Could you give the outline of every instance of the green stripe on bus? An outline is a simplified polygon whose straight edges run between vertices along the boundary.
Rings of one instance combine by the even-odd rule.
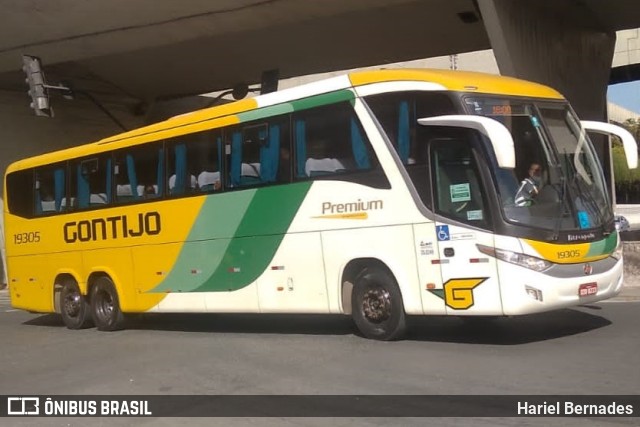
[[[595,242],[591,243],[588,251],[586,255],[588,257],[593,256],[597,256],[612,253],[615,249],[617,245],[617,234],[613,233],[606,238],[602,240]]]
[[[257,191],[258,190],[245,190],[247,191],[231,192],[207,197],[173,267],[171,271],[161,283],[152,290],[152,292],[173,291],[191,291],[202,284],[202,278],[209,278],[220,264],[226,251]]]
[[[276,116],[293,112],[293,106],[288,103],[284,103],[286,104],[281,104],[262,108],[237,114],[240,122],[245,122],[254,120],[258,120],[264,118]]]
[[[353,92],[349,90],[340,90],[334,92],[323,94],[302,99],[291,102],[292,107],[296,111],[303,110],[340,102],[347,101],[354,102],[355,96]]]
[[[311,181],[296,184],[277,186],[233,192],[211,196],[205,202],[172,270],[162,282],[152,292],[232,291],[248,286],[265,270],[275,254],[308,191],[311,186]]]
[[[252,283],[267,269],[311,186],[311,181],[289,185],[269,187],[258,190],[246,212],[237,230],[235,238],[231,242],[224,255],[222,261],[214,273],[199,287],[194,291],[231,291],[240,289]]]
[[[288,103],[279,104],[237,114],[240,122],[246,122],[276,116],[293,112],[341,102],[346,101],[353,102],[355,98],[354,93],[348,90],[341,90],[334,92],[313,96]]]

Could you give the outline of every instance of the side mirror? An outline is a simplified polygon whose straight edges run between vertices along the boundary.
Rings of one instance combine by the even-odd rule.
[[[637,168],[638,164],[638,150],[637,143],[632,134],[622,127],[608,123],[593,121],[580,121],[585,130],[608,135],[614,135],[619,137],[622,141],[628,168],[633,169]]]
[[[444,126],[474,129],[486,136],[491,141],[497,160],[499,167],[512,169],[515,168],[515,155],[514,142],[511,134],[507,128],[501,123],[496,120],[487,117],[471,115],[448,115],[417,119],[419,124],[425,126]]]

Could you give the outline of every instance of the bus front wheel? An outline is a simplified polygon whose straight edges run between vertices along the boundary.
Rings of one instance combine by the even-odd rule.
[[[99,277],[91,289],[91,313],[97,329],[101,331],[112,331],[119,330],[124,328],[125,317],[120,308],[119,303],[119,299],[113,282],[108,277]]]
[[[59,303],[61,315],[66,328],[74,330],[87,328],[92,326],[92,322],[90,306],[86,297],[81,294],[78,284],[72,280],[66,280],[63,284],[59,296]]]
[[[355,323],[360,332],[367,338],[387,341],[400,338],[406,330],[406,320],[401,293],[395,280],[391,273],[381,267],[367,267],[356,278],[352,299],[352,315]]]

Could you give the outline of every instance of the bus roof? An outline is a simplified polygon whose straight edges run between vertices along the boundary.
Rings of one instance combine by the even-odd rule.
[[[414,81],[431,83],[436,90],[556,99],[564,99],[560,93],[544,85],[513,78],[474,72],[428,69],[390,69],[386,70],[359,71],[275,92],[204,109],[176,116],[160,122],[115,135],[92,143],[44,154],[15,162],[8,167],[7,173],[17,170],[79,157],[173,136],[183,133],[195,132],[211,128],[231,125],[242,122],[238,116],[259,108],[285,104],[297,100],[355,87],[388,82]]]

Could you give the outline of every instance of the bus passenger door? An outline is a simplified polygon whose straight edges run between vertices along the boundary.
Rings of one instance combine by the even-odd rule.
[[[501,298],[495,258],[482,254],[478,249],[477,244],[494,248],[494,235],[491,231],[491,214],[487,200],[485,188],[479,170],[477,158],[479,151],[474,147],[475,143],[468,138],[469,132],[451,129],[451,137],[433,138],[429,143],[429,150],[434,210],[437,215],[435,229],[443,285],[442,297],[446,307],[447,314],[458,315],[502,315]]]

